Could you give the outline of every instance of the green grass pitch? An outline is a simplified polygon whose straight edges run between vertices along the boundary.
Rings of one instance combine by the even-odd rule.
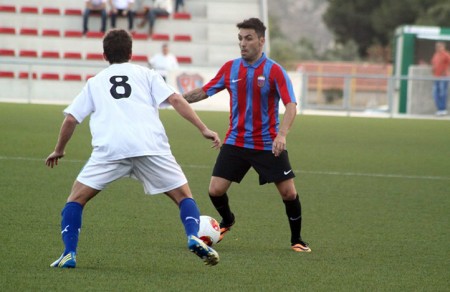
[[[283,205],[273,185],[259,186],[253,169],[240,185],[234,184],[229,192],[231,206],[236,215],[236,225],[223,241],[215,246],[221,257],[220,263],[213,267],[206,266],[186,249],[186,241],[176,206],[165,195],[145,196],[141,184],[131,179],[123,179],[112,184],[84,208],[76,270],[50,269],[49,264],[59,256],[63,248],[60,236],[60,213],[74,179],[91,152],[88,120],[80,125],[66,151],[66,156],[55,169],[48,169],[43,162],[54,146],[62,119],[62,106],[13,104],[0,104],[0,148],[1,264],[0,291],[450,291],[450,122],[439,120],[378,119],[336,117],[298,116],[288,138],[288,148],[303,206],[303,236],[313,249],[311,254],[299,254],[290,250],[288,225]],[[219,219],[207,196],[210,173],[217,153],[198,131],[170,110],[162,110],[161,114],[175,155],[185,172],[202,213]],[[206,123],[223,137],[228,123],[228,113],[198,112]]]

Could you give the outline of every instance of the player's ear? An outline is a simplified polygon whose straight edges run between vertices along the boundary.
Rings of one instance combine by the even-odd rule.
[[[103,57],[105,61],[109,61],[106,54],[103,52]]]
[[[259,38],[260,45],[263,46],[264,46],[265,42],[265,37],[263,36]]]

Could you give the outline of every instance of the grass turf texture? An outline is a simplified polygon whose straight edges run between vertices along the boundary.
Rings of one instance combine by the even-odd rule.
[[[273,185],[259,186],[253,169],[240,185],[234,184],[229,192],[231,206],[236,215],[236,225],[223,241],[215,246],[222,260],[216,267],[207,267],[187,250],[185,237],[175,204],[163,195],[145,196],[141,184],[130,179],[123,179],[112,184],[85,207],[76,270],[50,269],[49,264],[59,256],[63,248],[60,237],[60,213],[74,179],[91,152],[88,121],[80,125],[66,151],[67,155],[55,169],[48,169],[43,162],[54,146],[62,119],[62,106],[10,104],[0,104],[0,151],[1,223],[1,291],[196,291],[200,290],[235,291],[448,291],[450,263],[449,243],[450,122],[437,120],[375,119],[332,117],[299,116],[288,138],[289,155],[296,175],[296,184],[303,203],[304,221],[303,236],[313,249],[311,254],[294,253],[289,247],[289,233],[283,205]],[[200,134],[173,111],[165,110],[160,112],[175,155],[185,172],[202,213],[220,219],[210,203],[207,194],[210,173],[217,153]],[[209,126],[224,135],[228,121],[228,113],[198,112]]]

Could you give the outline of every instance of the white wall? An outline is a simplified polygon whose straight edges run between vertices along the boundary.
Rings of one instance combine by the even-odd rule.
[[[18,79],[0,78],[0,88],[8,88],[12,89],[0,91],[0,102],[18,102],[61,104],[69,104],[73,99],[81,90],[85,83],[84,81],[68,81],[36,80],[24,80]],[[190,76],[197,74],[202,81],[201,83],[195,84],[192,77],[189,78],[192,83],[184,89],[190,90],[203,85],[215,76],[219,68],[194,67],[190,67],[171,72],[167,81],[178,93],[183,91],[178,82],[184,73]],[[212,97],[198,103],[193,104],[193,108],[197,110],[218,111],[228,111],[229,107],[229,96],[226,89]],[[299,72],[287,72],[292,81],[296,97],[300,99],[301,78]],[[91,68],[90,72],[101,70],[101,68]],[[284,112],[284,107],[280,106],[280,112]],[[27,71],[25,67],[20,71]]]

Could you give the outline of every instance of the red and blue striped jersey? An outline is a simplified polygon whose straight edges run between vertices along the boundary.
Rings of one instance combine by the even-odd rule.
[[[263,54],[261,58],[255,63],[251,65],[241,58],[229,61],[223,65],[214,78],[205,85],[202,88],[207,95],[211,96],[224,89],[228,90],[230,97],[230,113],[229,128],[223,143],[246,148],[261,150],[271,150],[273,141],[278,133],[279,121],[279,102],[281,98],[284,105],[297,102],[294,93],[292,83],[284,69],[278,64]]]

